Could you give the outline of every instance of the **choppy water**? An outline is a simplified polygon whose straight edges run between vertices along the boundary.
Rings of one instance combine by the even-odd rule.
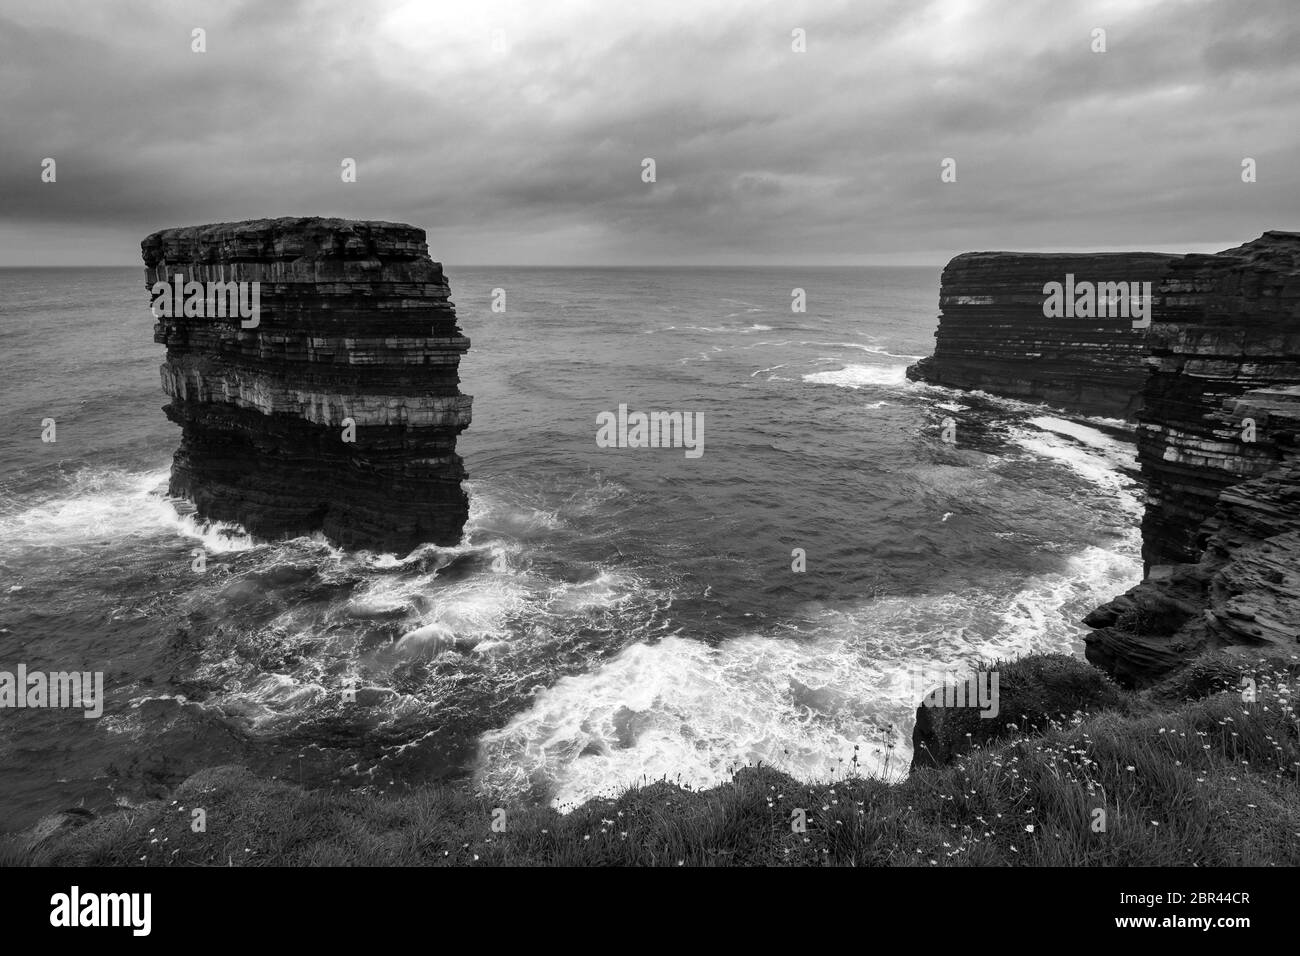
[[[458,445],[470,471],[471,516],[463,545],[398,556],[343,552],[316,538],[257,544],[233,529],[199,528],[162,496],[178,430],[165,420],[142,270],[0,270],[0,670],[103,670],[108,702],[101,720],[62,710],[0,710],[0,830],[27,825],[44,812],[83,801],[91,807],[156,795],[198,768],[229,761],[307,784],[388,789],[455,777],[560,806],[649,776],[709,785],[738,763],[762,761],[811,778],[842,772],[855,753],[869,771],[899,773],[908,765],[914,672],[1037,650],[1081,651],[1081,615],[1140,579],[1135,487],[1121,470],[1132,451],[1097,422],[1066,421],[1039,408],[905,382],[903,367],[932,348],[938,274],[931,269],[613,270],[449,268],[454,300],[473,347],[461,367],[462,389],[475,397],[474,422]],[[703,413],[705,454],[691,460],[678,449],[597,448],[596,415],[619,407]],[[808,313],[791,313],[791,288],[807,289]],[[957,446],[939,440],[945,417],[958,420]],[[41,443],[41,419],[57,419],[57,443]],[[507,313],[489,311],[495,287],[507,289]],[[791,572],[791,549],[807,551],[807,573]],[[203,575],[189,570],[196,547],[209,554]],[[343,689],[355,681],[359,706],[344,703]]]

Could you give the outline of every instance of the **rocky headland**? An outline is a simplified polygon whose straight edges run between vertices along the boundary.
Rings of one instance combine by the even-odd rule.
[[[704,790],[651,780],[561,811],[465,787],[418,787],[412,792],[306,791],[288,781],[259,778],[236,766],[207,768],[146,803],[63,809],[0,844],[0,864],[52,866],[447,865],[767,865],[1296,866],[1300,861],[1295,714],[1300,665],[1294,658],[1298,614],[1300,381],[1295,374],[1300,234],[1272,233],[1217,256],[1174,257],[1160,280],[1161,310],[1141,337],[1143,371],[1136,396],[1110,398],[1139,421],[1142,465],[1152,498],[1143,530],[1149,574],[1142,585],[1095,613],[1088,657],[1120,680],[1067,655],[1037,654],[993,664],[1001,676],[999,712],[991,719],[968,707],[919,708],[911,774],[898,780],[838,774],[832,780],[800,781],[762,765],[739,768],[729,780]],[[1099,400],[1079,377],[1060,406],[1092,415]],[[220,825],[197,829],[191,823],[197,806]],[[1004,342],[999,362],[1014,362],[1014,350]],[[1118,683],[1157,685],[1135,692]],[[1023,375],[1013,390],[1040,381]],[[1258,696],[1239,693],[1246,678]],[[978,386],[1005,395],[989,379]],[[945,276],[952,297],[964,293]]]
[[[152,234],[141,243],[156,322],[154,340],[168,347],[161,371],[167,417],[183,429],[173,461],[170,492],[193,501],[201,519],[237,522],[256,536],[275,538],[319,531],[341,546],[404,553],[422,543],[452,544],[459,540],[468,512],[462,460],[455,453],[457,435],[471,422],[471,398],[459,392],[458,362],[470,343],[458,327],[443,267],[429,257],[424,230],[405,224],[318,218],[281,218],[170,229]],[[243,283],[244,307],[256,302],[256,315],[223,307],[219,288],[214,308],[210,286]],[[191,293],[208,296],[200,306]]]
[[[934,384],[1045,403],[1093,415],[1130,418],[1140,406],[1146,350],[1146,329],[1136,328],[1129,302],[1093,302],[1088,315],[1045,316],[1045,284],[1066,281],[1067,276],[1095,287],[1122,282],[1130,292],[1150,282],[1151,299],[1157,301],[1156,283],[1177,257],[1159,253],[1052,254],[972,252],[952,258],[941,275],[940,315],[934,354],[909,367],[908,378]]]
[[[936,353],[908,370],[912,379],[1050,404],[1085,415],[1120,415],[1137,422],[1138,461],[1148,497],[1142,527],[1145,580],[1088,616],[1087,658],[1123,683],[1142,687],[1163,679],[1205,651],[1294,655],[1300,648],[1300,460],[1300,233],[1270,231],[1250,243],[1212,255],[1164,256],[1146,253],[1089,256],[973,253],[955,257],[943,272]],[[1069,272],[1082,281],[1151,281],[1150,328],[1091,317],[1044,319],[1045,284]]]

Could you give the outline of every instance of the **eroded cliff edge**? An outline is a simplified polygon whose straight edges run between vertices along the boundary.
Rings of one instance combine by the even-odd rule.
[[[470,423],[471,397],[459,393],[458,363],[470,343],[458,327],[443,267],[429,258],[424,230],[405,224],[318,218],[283,218],[170,229],[152,234],[141,243],[148,283],[257,283],[261,311],[256,321],[176,310],[156,309],[155,341],[168,346],[161,374],[168,417],[183,429],[171,472],[170,493],[191,499],[203,519],[238,522],[255,535],[272,538],[320,531],[339,545],[403,553],[423,542],[451,544],[459,540],[468,512],[463,463],[455,451],[457,435]]]
[[[1270,231],[1251,243],[1213,255],[1161,256],[1145,253],[1090,257],[979,252],[956,257],[944,271],[936,354],[909,369],[910,378],[1055,405],[1079,413],[1123,416],[1137,420],[1138,457],[1148,497],[1142,526],[1145,581],[1088,616],[1087,658],[1126,684],[1143,687],[1170,673],[1204,650],[1218,649],[1250,655],[1300,652],[1300,365],[1300,233]],[[1126,322],[1073,318],[1043,319],[1044,285],[1069,271],[1080,279],[1152,281],[1151,327],[1143,332]]]

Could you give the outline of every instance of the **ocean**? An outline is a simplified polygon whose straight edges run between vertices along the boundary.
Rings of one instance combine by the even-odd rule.
[[[164,495],[179,430],[165,419],[143,269],[0,269],[0,671],[103,671],[106,700],[98,720],[69,709],[0,709],[0,830],[15,830],[65,806],[104,807],[158,797],[199,768],[230,762],[300,784],[384,791],[450,782],[560,808],[647,779],[708,786],[757,761],[812,780],[860,771],[896,777],[906,773],[918,686],[934,675],[1039,650],[1082,654],[1082,615],[1140,580],[1139,499],[1123,425],[906,381],[904,367],[933,348],[939,270],[870,268],[531,269],[447,267],[460,323],[474,345],[461,364],[461,390],[474,396],[474,420],[457,445],[469,472],[470,519],[461,545],[392,556],[339,550],[318,537],[259,543],[232,526],[202,526]],[[704,449],[598,447],[597,417],[620,408],[702,415]],[[793,288],[806,290],[807,312],[791,311]],[[56,441],[41,441],[44,419],[56,420]],[[506,290],[505,312],[490,309],[496,288]]]

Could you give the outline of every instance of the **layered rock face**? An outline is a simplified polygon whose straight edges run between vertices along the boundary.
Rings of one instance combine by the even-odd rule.
[[[1087,638],[1087,658],[1131,684],[1150,683],[1203,649],[1226,648],[1248,653],[1300,651],[1300,427],[1300,233],[1268,232],[1257,240],[1216,255],[1192,255],[1172,264],[1164,280],[1149,339],[1152,352],[1138,434],[1139,460],[1149,495],[1142,528],[1147,580],[1089,616],[1086,622],[1099,629]]]
[[[1073,412],[1137,418],[1139,462],[1148,491],[1142,528],[1145,581],[1088,616],[1087,658],[1125,683],[1139,686],[1155,682],[1202,651],[1216,649],[1247,655],[1300,652],[1300,307],[1300,233],[1272,231],[1242,246],[1213,255],[1166,256],[1148,253],[1074,256],[977,253],[955,257],[943,273],[936,353],[908,371],[913,379],[1059,405]],[[1126,320],[1045,319],[1043,286],[1066,273],[1081,281],[1152,281],[1151,327],[1144,335]]]
[[[1277,426],[1243,428],[1247,415],[1237,401],[1252,390],[1300,385],[1300,233],[1269,232],[1254,242],[1214,255],[1193,255],[1172,264],[1163,281],[1149,337],[1151,375],[1144,382],[1144,411],[1139,417],[1138,454],[1150,497],[1144,523],[1144,560],[1150,565],[1197,560],[1206,543],[1201,524],[1214,512],[1222,490],[1274,468],[1280,453],[1273,440]]]
[[[155,341],[168,346],[161,372],[168,418],[183,427],[171,474],[171,494],[192,499],[201,518],[237,522],[255,535],[272,538],[319,531],[342,546],[404,553],[424,541],[451,545],[459,540],[468,512],[462,460],[455,454],[456,436],[470,423],[471,397],[459,393],[458,363],[470,342],[459,330],[442,266],[430,259],[423,230],[404,224],[313,218],[288,218],[169,229],[151,235],[141,243],[149,287],[159,283],[257,283],[260,314],[252,320],[181,308],[155,307]]]
[[[1177,257],[1153,253],[1084,254],[1041,254],[982,252],[959,255],[948,263],[941,278],[939,323],[934,354],[907,369],[910,379],[961,389],[976,389],[1029,401],[1041,401],[1086,413],[1114,417],[1131,417],[1139,407],[1144,372],[1145,330],[1134,328],[1132,317],[1102,318],[1070,315],[1052,319],[1044,316],[1045,283],[1064,282],[1069,274],[1079,283],[1150,283],[1153,297],[1160,277]]]
[[[1278,456],[1273,467],[1257,477],[1222,490],[1214,512],[1200,527],[1208,540],[1198,562],[1156,566],[1142,583],[1093,612],[1084,621],[1097,629],[1086,638],[1086,658],[1128,685],[1145,686],[1172,672],[1203,650],[1220,649],[1247,656],[1286,656],[1300,652],[1300,450],[1300,388],[1251,392],[1235,403],[1238,412],[1264,417],[1276,431],[1271,443]]]

